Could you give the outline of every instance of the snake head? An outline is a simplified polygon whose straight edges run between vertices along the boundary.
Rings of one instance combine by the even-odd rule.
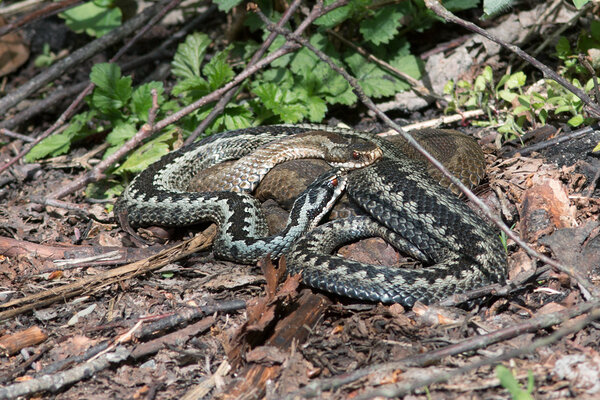
[[[290,212],[290,216],[294,215],[297,219],[304,219],[309,221],[308,230],[313,229],[320,221],[331,209],[336,201],[346,188],[347,182],[347,176],[345,171],[340,168],[334,168],[320,176],[303,191],[295,202]]]

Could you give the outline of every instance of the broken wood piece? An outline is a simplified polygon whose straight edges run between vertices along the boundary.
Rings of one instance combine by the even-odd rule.
[[[9,356],[16,354],[22,349],[27,347],[34,346],[45,341],[49,336],[37,326],[33,326],[33,327],[11,334],[0,337],[0,350],[4,355]]]

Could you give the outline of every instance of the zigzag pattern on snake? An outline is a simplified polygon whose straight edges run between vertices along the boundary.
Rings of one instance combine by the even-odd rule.
[[[494,230],[447,190],[439,185],[426,173],[424,164],[420,161],[409,159],[403,151],[387,141],[364,132],[319,126],[296,126],[255,128],[216,135],[185,149],[169,154],[138,176],[118,201],[115,212],[126,212],[132,226],[155,225],[188,225],[193,217],[207,218],[206,213],[192,210],[200,198],[202,203],[222,201],[201,193],[186,193],[180,189],[201,169],[225,160],[240,157],[260,146],[281,137],[316,130],[330,131],[345,136],[370,140],[383,150],[384,159],[368,167],[348,173],[348,193],[370,216],[341,221],[334,221],[319,227],[295,242],[289,250],[281,249],[286,255],[286,264],[290,273],[302,273],[302,280],[310,286],[355,298],[387,302],[397,302],[410,307],[417,299],[427,303],[486,284],[504,282],[506,274],[506,261],[503,248]],[[373,235],[382,237],[396,247],[431,266],[418,270],[402,269],[361,264],[328,254],[343,242]],[[216,253],[220,256],[242,262],[252,261],[226,249]],[[252,220],[252,214],[241,210],[238,218],[246,224],[264,224]],[[307,193],[303,205],[295,206],[296,212],[314,204]],[[235,149],[234,138],[244,135],[244,146]],[[305,193],[317,192],[322,189],[317,185]],[[216,217],[218,223],[232,225]],[[290,220],[296,218],[293,210]]]

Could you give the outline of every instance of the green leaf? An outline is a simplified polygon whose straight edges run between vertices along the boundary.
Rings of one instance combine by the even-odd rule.
[[[449,95],[453,93],[454,91],[454,82],[453,80],[449,80],[444,86],[443,91],[444,94]]]
[[[219,10],[224,12],[226,13],[239,4],[242,3],[242,0],[213,0],[214,3],[218,5]]]
[[[519,72],[512,74],[506,82],[506,87],[509,89],[519,88],[524,86],[526,81],[526,75],[522,72]]]
[[[376,45],[383,43],[388,43],[398,32],[398,28],[402,25],[400,20],[405,14],[402,7],[398,5],[390,5],[377,10],[372,18],[363,19],[360,24],[360,32],[366,40],[371,42]]]
[[[444,7],[450,11],[453,12],[461,11],[478,7],[480,2],[479,0],[448,0],[444,2]]]
[[[69,125],[63,132],[47,137],[31,149],[29,153],[25,157],[25,161],[32,162],[50,156],[57,156],[68,152],[71,144],[76,138],[84,137],[92,133],[88,128],[87,123],[96,115],[93,111],[76,114],[71,120]]]
[[[218,131],[241,129],[251,127],[254,120],[252,112],[244,106],[227,106],[223,113],[216,118],[213,125],[219,127]]]
[[[114,147],[119,147],[126,141],[133,137],[137,131],[137,128],[133,124],[125,122],[120,122],[114,126],[112,130],[107,136],[106,141]]]
[[[339,7],[316,19],[314,22],[315,25],[320,26],[327,29],[332,28],[338,25],[348,18],[351,13],[352,9],[350,5],[344,5],[346,6]],[[324,0],[324,6],[327,6],[333,3],[336,0]]]
[[[109,32],[113,29],[121,25],[121,10],[117,8],[100,7],[92,2],[88,2],[72,8],[59,14],[59,16],[65,20],[66,25],[76,33],[84,32],[89,35],[95,37],[99,37]]]
[[[162,82],[152,81],[138,86],[133,92],[131,100],[131,105],[132,111],[142,121],[146,122],[148,118],[148,113],[152,106],[152,99],[151,90],[154,89],[157,91],[157,98],[159,107],[164,101],[163,94],[164,90]]]
[[[385,96],[390,96],[396,93],[407,89],[409,85],[397,78],[391,73],[370,62],[357,53],[353,53],[344,59],[358,80],[360,85],[368,96],[377,98]],[[413,56],[403,56],[395,59],[390,62],[393,66],[414,77],[418,78],[420,74],[417,59]]]
[[[172,94],[176,96],[183,93],[188,92],[193,92],[190,96],[194,99],[199,98],[210,92],[210,86],[208,82],[204,79],[200,77],[190,77],[192,78],[187,78],[177,83],[172,90]]]
[[[512,102],[517,96],[517,94],[509,91],[510,90],[500,90],[498,93],[499,97],[504,100],[508,102]]]
[[[304,117],[306,110],[303,105],[297,102],[298,99],[296,95],[291,91],[277,87],[275,84],[267,83],[256,87],[252,92],[259,97],[265,107],[281,118],[281,120],[287,123],[294,123],[299,121]]]
[[[492,16],[508,9],[512,5],[513,1],[511,0],[484,0],[483,5],[483,10],[486,16]]]
[[[125,162],[114,171],[115,174],[120,175],[126,172],[137,173],[143,170],[169,152],[170,147],[176,138],[176,131],[173,129],[146,143],[137,149],[129,156]]]
[[[573,3],[574,5],[578,10],[582,8],[583,6],[589,2],[589,0],[573,0]]]
[[[569,42],[566,37],[562,36],[561,36],[558,41],[555,47],[556,52],[558,57],[562,59],[563,59],[571,55],[572,53],[571,47]]]
[[[576,115],[567,121],[568,124],[574,127],[580,126],[584,121],[584,117],[580,114],[578,114]]]
[[[203,70],[204,75],[207,77],[211,91],[219,88],[233,78],[234,74],[233,70],[226,61],[229,53],[229,49],[217,53],[204,67]]]
[[[205,53],[208,47],[211,43],[211,39],[206,34],[200,33],[195,33],[188,35],[184,43],[181,43],[178,47],[172,63],[172,72],[176,77],[185,79],[188,78],[200,77],[200,72]]]
[[[131,77],[121,77],[121,71],[119,66],[115,64],[103,63],[93,65],[90,75],[90,79],[96,86],[92,94],[91,99],[90,106],[99,110],[103,113],[111,115],[120,114],[122,108],[126,105],[132,94],[131,83]]]

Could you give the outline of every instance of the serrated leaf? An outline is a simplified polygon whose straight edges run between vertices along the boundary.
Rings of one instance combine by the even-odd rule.
[[[314,22],[315,25],[320,26],[327,29],[332,28],[340,24],[349,17],[352,9],[350,5],[346,5],[332,10],[326,14],[316,19]],[[327,6],[333,3],[336,0],[324,0],[324,6]]]
[[[190,96],[194,98],[198,98],[210,92],[210,86],[206,80],[200,77],[190,77],[192,78],[187,78],[177,83],[172,90],[172,94],[176,96],[186,92],[197,92],[197,94]]]
[[[219,88],[229,81],[233,77],[234,73],[232,69],[227,62],[227,58],[230,50],[225,50],[218,53],[204,66],[203,71],[204,75],[207,77],[211,91]]]
[[[120,122],[115,125],[110,133],[106,136],[106,141],[113,146],[120,146],[126,141],[133,137],[137,131],[137,128],[133,124],[125,122]]]
[[[117,64],[101,63],[93,66],[90,75],[90,79],[96,86],[92,94],[90,106],[97,109],[106,114],[116,114],[120,113],[121,108],[125,106],[130,98],[132,93],[131,82],[131,77],[121,77],[121,70]]]
[[[63,132],[49,136],[33,147],[25,157],[25,162],[32,162],[50,156],[56,156],[67,153],[69,150],[72,142],[75,138],[84,137],[92,133],[87,128],[87,122],[91,120],[96,114],[93,112],[84,112],[74,116],[67,127]]]
[[[214,3],[217,4],[218,8],[222,11],[226,13],[239,4],[242,3],[242,0],[213,0]]]
[[[253,120],[253,115],[251,111],[245,107],[241,106],[227,106],[223,113],[215,119],[214,125],[219,125],[217,126],[225,128],[223,129],[218,129],[219,131],[228,130],[233,130],[247,128],[252,126]]]
[[[561,36],[558,41],[555,47],[555,49],[559,58],[565,58],[571,55],[572,53],[571,46],[567,38],[563,36]]]
[[[200,33],[194,33],[187,36],[186,40],[178,46],[177,51],[173,59],[172,65],[172,73],[177,77],[186,79],[189,78],[200,77],[201,66],[204,58],[204,55],[208,47],[211,43],[211,39],[206,34]]]
[[[133,92],[131,100],[131,106],[132,110],[140,120],[146,122],[148,118],[148,113],[152,105],[152,99],[151,90],[156,88],[157,94],[157,98],[159,107],[164,101],[163,94],[164,90],[162,82],[152,81],[138,86]]]
[[[360,24],[360,32],[363,36],[365,40],[369,41],[376,45],[383,43],[387,43],[398,33],[398,29],[401,25],[400,19],[404,16],[404,11],[397,5],[390,6],[387,6],[377,10],[372,18],[363,19]]]
[[[486,16],[492,16],[503,11],[507,10],[512,4],[514,0],[484,0],[483,5],[483,10]]]
[[[281,118],[281,120],[287,123],[294,123],[300,121],[304,116],[306,111],[305,107],[297,102],[297,97],[292,91],[280,88],[273,84],[269,83],[257,87],[252,92],[259,97],[265,107]]]
[[[360,85],[368,96],[377,98],[385,96],[390,96],[400,91],[406,90],[409,86],[404,82],[397,78],[391,73],[370,62],[359,54],[354,53],[344,59],[350,67],[354,75],[358,80]],[[395,67],[411,75],[418,75],[418,67],[414,56],[405,56],[394,60],[390,63]]]
[[[169,152],[170,146],[175,139],[175,130],[171,130],[146,143],[137,149],[129,156],[125,162],[114,171],[115,174],[119,175],[126,172],[133,173],[137,173],[143,170]]]
[[[89,35],[95,37],[100,37],[109,32],[113,29],[121,25],[121,9],[115,8],[100,7],[92,2],[88,2],[72,8],[59,14],[59,16],[65,20],[66,25],[76,33],[84,32]]]
[[[505,84],[508,89],[510,89],[519,88],[524,86],[526,81],[526,75],[522,72],[518,72],[513,74],[512,74],[506,82]]]

